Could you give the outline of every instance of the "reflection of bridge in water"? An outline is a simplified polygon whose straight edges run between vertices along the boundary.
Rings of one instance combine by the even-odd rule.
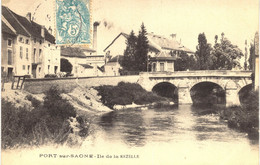
[[[216,84],[224,90],[226,95],[226,106],[236,105],[240,105],[239,96],[239,91],[250,84],[252,84],[251,76],[252,72],[250,71],[241,71],[207,70],[201,71],[190,71],[168,72],[141,72],[138,82],[141,86],[150,92],[157,85],[163,83],[168,83],[174,85],[178,90],[178,100],[179,104],[191,104],[192,102],[190,91],[195,85],[206,82]]]

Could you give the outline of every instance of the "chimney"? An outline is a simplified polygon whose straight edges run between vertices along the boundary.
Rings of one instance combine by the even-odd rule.
[[[41,26],[41,37],[45,38],[45,27],[43,26]]]
[[[170,34],[170,36],[172,39],[176,39],[176,34]]]
[[[48,31],[51,35],[52,34],[52,30],[51,26],[49,26]]]
[[[98,22],[94,22],[93,27],[94,25],[93,34],[93,49],[97,51],[97,25],[98,27],[100,23]]]
[[[26,15],[27,20],[31,22],[32,20],[31,16],[31,12],[28,12]]]

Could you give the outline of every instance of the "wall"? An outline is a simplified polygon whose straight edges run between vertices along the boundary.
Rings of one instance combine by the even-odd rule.
[[[44,64],[44,75],[49,74],[55,74],[55,66],[57,66],[58,67],[56,73],[59,73],[60,71],[60,47],[56,46],[56,45],[51,43],[46,40],[45,39],[44,48],[43,60]],[[48,70],[48,66],[49,64],[50,68]]]
[[[71,91],[79,85],[84,87],[89,86],[87,87],[106,85],[116,85],[121,81],[133,83],[137,83],[139,77],[138,75],[136,76],[128,76],[108,77],[94,77],[74,78],[69,78],[49,79],[26,79],[25,83],[24,84],[24,90],[25,90],[31,93],[36,94],[42,93],[48,90],[51,86],[55,86],[57,85],[60,89],[66,91],[64,92],[69,92]]]

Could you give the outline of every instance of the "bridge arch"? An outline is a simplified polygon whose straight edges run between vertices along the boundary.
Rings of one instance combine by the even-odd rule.
[[[249,95],[253,88],[252,84],[248,84],[248,85],[243,86],[238,92],[239,99],[241,104],[247,103],[245,102],[246,98],[248,98]]]
[[[178,101],[178,90],[177,86],[172,83],[168,82],[161,82],[156,84],[155,84],[152,89],[152,93],[153,92],[159,95],[160,96],[166,97],[172,99],[176,104]]]
[[[190,94],[193,104],[225,104],[226,102],[226,97],[225,88],[223,88],[223,86],[215,82],[209,81],[201,81],[203,82],[198,82],[191,87],[190,90]]]

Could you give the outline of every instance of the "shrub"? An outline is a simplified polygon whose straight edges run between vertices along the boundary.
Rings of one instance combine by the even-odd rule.
[[[24,145],[40,145],[46,143],[52,142],[57,143],[64,143],[68,138],[69,134],[73,131],[69,123],[68,119],[71,117],[76,117],[76,112],[74,108],[65,100],[60,96],[60,91],[56,87],[52,87],[46,93],[43,104],[39,104],[38,100],[27,94],[26,99],[31,101],[33,105],[34,109],[32,111],[28,111],[25,107],[20,108],[16,108],[13,103],[7,101],[2,98],[2,118],[1,122],[2,126],[2,148],[14,147]],[[87,135],[87,129],[84,125],[84,121],[79,119],[81,131],[80,135]]]
[[[110,86],[106,85],[95,88],[98,90],[98,95],[102,96],[101,97],[101,100],[103,104],[111,108],[116,104],[119,105],[125,105],[134,103],[137,104],[144,104],[156,102],[161,101],[166,99],[155,94],[151,92],[148,92],[139,85],[140,84],[135,83],[131,83],[119,82],[117,86]]]
[[[59,77],[55,74],[47,74],[43,77],[46,78],[57,78]]]

